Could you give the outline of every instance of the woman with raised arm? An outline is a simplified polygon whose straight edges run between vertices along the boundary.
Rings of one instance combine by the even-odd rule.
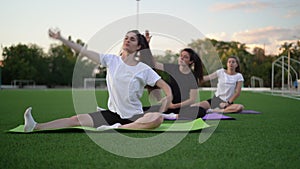
[[[136,30],[130,31],[125,35],[123,42],[123,51],[121,56],[110,54],[101,54],[87,49],[80,45],[67,40],[61,36],[60,32],[54,32],[49,29],[49,36],[54,39],[59,40],[65,45],[87,57],[97,63],[100,63],[108,69],[107,74],[107,81],[109,97],[108,100],[108,110],[85,114],[80,114],[67,118],[60,119],[44,123],[36,123],[31,114],[31,107],[26,110],[24,114],[25,124],[24,132],[29,132],[34,130],[38,130],[69,127],[76,126],[83,126],[94,127],[100,130],[108,128],[121,128],[144,129],[149,129],[159,127],[163,120],[161,112],[164,112],[169,105],[172,99],[172,93],[170,88],[152,68],[136,59],[138,53],[142,54],[142,51],[146,51],[151,54],[148,43],[145,37]],[[152,112],[144,113],[140,99],[146,85],[152,86],[156,85],[164,91],[166,96],[159,112]]]
[[[213,73],[209,75],[203,77],[203,81],[208,81],[216,78],[218,79],[217,90],[213,98],[191,105],[194,106],[200,106],[206,109],[208,113],[213,112],[231,113],[243,111],[244,107],[242,104],[234,104],[234,102],[240,95],[243,81],[244,81],[242,74],[240,72],[240,66],[238,58],[235,56],[230,56],[227,60],[227,69],[220,69]]]

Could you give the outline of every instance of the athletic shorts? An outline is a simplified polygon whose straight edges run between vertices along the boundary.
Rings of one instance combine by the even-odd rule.
[[[214,97],[210,99],[207,100],[209,103],[212,109],[218,108],[222,108],[220,106],[220,103],[226,103],[226,101],[224,101],[218,97],[217,98],[214,94]]]
[[[132,118],[128,119],[123,119],[116,113],[112,112],[109,110],[104,110],[102,111],[101,111],[90,113],[89,114],[91,117],[93,121],[95,129],[97,127],[98,127],[102,125],[112,125],[116,123],[125,124],[131,123],[144,115],[145,114],[134,115]],[[155,105],[157,106],[147,107],[143,107],[143,109],[145,113],[150,112],[158,112],[160,107],[161,106]]]
[[[116,113],[112,112],[109,110],[103,110],[105,111],[100,111],[92,113],[89,113],[93,121],[94,125],[95,129],[96,128],[102,125],[112,125],[116,123],[119,123],[123,125],[126,124],[131,123],[144,115],[145,114],[142,114],[136,115],[129,119],[123,119]]]

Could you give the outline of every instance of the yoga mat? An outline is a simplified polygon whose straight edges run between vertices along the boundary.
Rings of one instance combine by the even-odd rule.
[[[244,110],[238,113],[241,114],[260,114],[262,113],[254,110]]]
[[[207,114],[203,117],[201,118],[204,120],[235,120],[235,118],[221,114],[222,113],[210,113],[208,114]],[[191,118],[183,117],[179,117],[178,121],[179,120],[194,120]],[[164,119],[170,121],[175,121],[175,119]]]
[[[191,121],[177,122],[173,124],[174,123],[166,122],[162,123],[159,128],[153,129],[128,129],[120,128],[114,130],[123,131],[135,131],[152,132],[156,132],[171,131],[175,132],[176,131],[195,131],[210,127],[209,125],[205,123],[201,118]],[[79,127],[60,128],[56,129],[40,130],[35,130],[28,133],[41,132],[50,131],[67,130],[72,129],[79,130],[83,130],[95,132],[102,132],[95,129],[97,128],[77,126]],[[24,130],[24,125],[20,125],[15,128],[9,130],[6,132],[15,133],[25,133]],[[113,129],[109,129],[107,130],[111,130]]]
[[[211,113],[207,114],[201,119],[206,120],[235,120],[235,118],[228,116],[218,113]]]
[[[226,114],[260,114],[262,113],[254,110],[244,110],[240,112],[239,112],[223,113]],[[209,114],[217,113],[219,112],[213,112]]]

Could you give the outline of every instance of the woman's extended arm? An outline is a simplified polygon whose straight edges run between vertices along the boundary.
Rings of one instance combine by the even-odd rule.
[[[92,60],[97,63],[101,63],[100,62],[99,54],[96,52],[88,50],[82,46],[73,42],[70,41],[66,39],[61,36],[60,32],[58,32],[56,33],[49,29],[48,33],[51,38],[59,40],[65,45],[69,47],[79,53],[79,51],[82,55],[86,56]]]
[[[240,81],[239,82],[238,81],[235,89],[235,92],[231,98],[229,98],[228,102],[233,103],[235,99],[239,97],[241,92],[242,84],[244,82]]]
[[[191,96],[186,100],[183,101],[179,103],[173,104],[172,102],[169,107],[171,109],[175,109],[177,108],[189,106],[195,103],[197,98],[198,98],[198,90],[196,89],[191,89],[189,95]]]
[[[203,77],[202,83],[203,82],[204,82],[217,78],[217,72],[215,72],[208,75],[204,76]]]
[[[171,88],[169,86],[164,80],[160,79],[156,82],[156,86],[157,86],[163,90],[166,96],[164,97],[162,101],[162,105],[159,111],[162,112],[166,111],[168,108],[170,104],[173,99]]]

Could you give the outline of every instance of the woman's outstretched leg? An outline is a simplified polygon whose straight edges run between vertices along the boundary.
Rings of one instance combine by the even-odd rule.
[[[50,129],[61,128],[77,126],[84,126],[93,127],[93,121],[90,115],[86,114],[81,114],[73,116],[69,118],[65,118],[59,119],[44,123],[39,123],[35,122],[34,118],[32,117],[31,112],[32,108],[30,107],[25,111],[24,116],[25,123],[24,130],[26,132],[30,132],[34,130],[41,130]]]

